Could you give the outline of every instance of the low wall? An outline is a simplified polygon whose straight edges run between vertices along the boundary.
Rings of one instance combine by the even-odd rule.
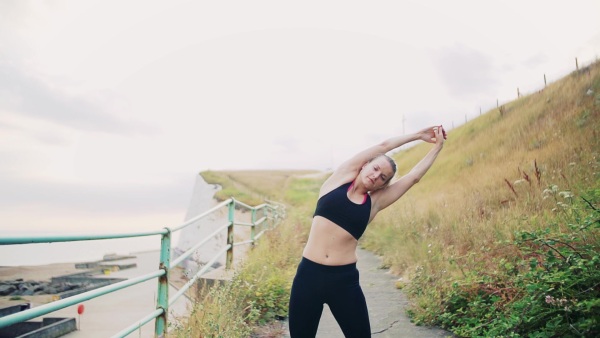
[[[18,304],[2,308],[0,308],[0,317],[2,317],[6,316],[26,310],[30,309],[30,303],[20,303],[22,304]]]
[[[76,318],[61,318],[47,317],[40,321],[27,321],[11,325],[0,329],[0,338],[12,338],[16,337],[21,338],[51,338],[60,337],[64,335],[77,330]]]

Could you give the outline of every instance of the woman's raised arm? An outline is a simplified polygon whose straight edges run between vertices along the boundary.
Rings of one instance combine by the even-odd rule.
[[[347,160],[340,165],[339,169],[354,170],[360,170],[365,163],[377,156],[381,154],[386,154],[386,153],[412,141],[421,140],[428,142],[436,142],[431,140],[435,137],[434,128],[438,128],[433,126],[424,129],[416,133],[398,136],[387,139],[380,143],[363,150]],[[445,131],[443,133],[445,136]]]
[[[372,194],[375,210],[374,214],[390,205],[399,199],[407,191],[422,178],[432,165],[443,147],[444,142],[446,138],[446,133],[442,126],[438,126],[425,129],[418,133],[420,135],[419,139],[431,143],[435,143],[435,146],[428,152],[424,158],[420,161],[405,175],[393,183],[383,189],[377,191]]]

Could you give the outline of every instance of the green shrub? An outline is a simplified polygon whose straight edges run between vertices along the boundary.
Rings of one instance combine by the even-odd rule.
[[[600,211],[595,207],[600,201],[600,189],[594,189],[580,203],[564,206],[557,216],[557,223],[548,225],[544,230],[518,232],[512,244],[516,247],[519,254],[511,263],[506,259],[499,260],[497,273],[483,270],[475,272],[473,278],[455,282],[444,298],[445,307],[438,323],[462,337],[596,337],[600,334]]]

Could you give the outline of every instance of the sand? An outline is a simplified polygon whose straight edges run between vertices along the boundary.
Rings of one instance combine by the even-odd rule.
[[[25,281],[29,280],[40,281],[50,281],[51,277],[74,273],[81,272],[85,270],[76,269],[74,263],[59,263],[54,264],[35,266],[0,266],[0,281],[16,280],[20,278]],[[54,295],[37,295],[33,296],[4,296],[0,297],[0,308],[25,303],[38,304],[36,305],[48,303],[53,300]]]
[[[86,271],[75,268],[75,263],[57,263],[55,264],[32,266],[0,266],[0,281],[14,280],[20,278],[26,281],[28,280],[43,281],[50,281],[51,277],[52,277]]]

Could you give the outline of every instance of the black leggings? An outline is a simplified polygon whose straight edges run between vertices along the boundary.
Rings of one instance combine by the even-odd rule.
[[[355,263],[341,266],[326,266],[311,261],[303,257],[299,265],[292,286],[289,308],[289,322],[290,334],[292,338],[304,338],[315,337],[323,309],[323,304],[327,303],[331,311],[346,337],[371,337],[370,325],[367,306],[363,292],[359,284],[359,274]]]

